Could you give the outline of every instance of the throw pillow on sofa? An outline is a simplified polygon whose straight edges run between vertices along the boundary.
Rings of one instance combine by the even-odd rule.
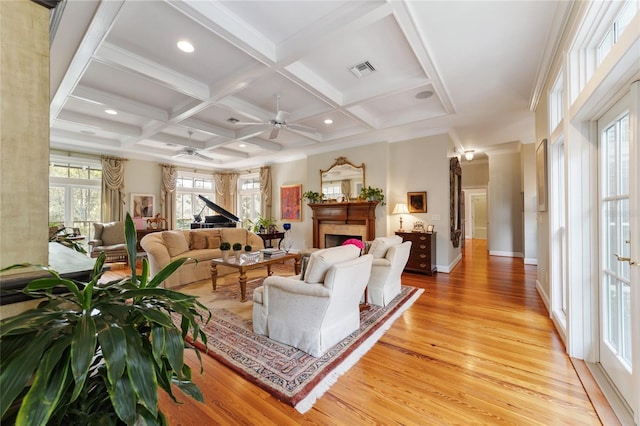
[[[186,252],[189,251],[189,246],[184,235],[183,231],[164,231],[162,235],[164,243],[169,253],[170,257],[174,257]]]
[[[221,238],[218,236],[209,236],[206,238],[207,242],[207,248],[210,249],[218,249],[220,246],[221,242]]]
[[[117,222],[111,222],[102,224],[103,229],[102,230],[101,238],[100,238],[105,246],[125,243],[124,228],[124,222],[119,221]]]
[[[190,235],[191,239],[190,248],[192,250],[199,250],[206,249],[207,247],[207,236],[202,233],[198,232],[191,232]]]

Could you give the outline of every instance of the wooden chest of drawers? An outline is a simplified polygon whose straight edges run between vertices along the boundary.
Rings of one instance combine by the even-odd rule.
[[[412,245],[409,259],[404,271],[408,271],[432,275],[436,272],[436,268],[435,264],[436,258],[436,232],[430,233],[396,232],[397,235],[403,238],[403,241],[411,241]]]

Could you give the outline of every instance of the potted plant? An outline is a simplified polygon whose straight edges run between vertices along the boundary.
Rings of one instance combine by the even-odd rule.
[[[231,244],[228,242],[223,242],[220,244],[220,248],[222,255],[222,257],[225,262],[228,261],[229,256],[229,252],[231,249]]]
[[[374,188],[370,186],[362,187],[360,194],[360,198],[370,201],[378,201],[381,205],[385,206],[384,196],[383,192],[381,188]]]
[[[302,198],[307,200],[309,204],[310,203],[317,203],[322,200],[322,194],[319,193],[314,191],[307,191],[302,194]]]
[[[258,233],[271,232],[275,229],[275,224],[276,220],[264,218],[260,215],[257,220],[254,222],[250,220],[249,221],[253,228],[252,228],[254,233]]]
[[[232,247],[234,251],[235,257],[236,255],[236,260],[240,260],[241,251],[243,247],[241,243],[237,242],[235,243],[234,243]]]
[[[184,348],[194,348],[187,340],[188,333],[194,342],[200,338],[206,346],[206,335],[201,331],[198,322],[208,310],[192,296],[160,287],[161,283],[188,259],[184,258],[173,261],[150,280],[148,260],[143,258],[141,275],[136,273],[136,233],[132,218],[128,214],[124,224],[131,277],[99,284],[106,256],[102,252],[96,260],[91,281],[84,283],[62,278],[53,270],[50,277],[32,280],[21,292],[29,296],[42,298],[37,307],[3,320],[0,324],[0,377],[2,423],[22,425],[66,424],[166,424],[166,419],[158,407],[158,389],[163,389],[176,401],[171,384],[176,385],[188,395],[198,400],[203,400],[200,390],[191,380],[191,369],[183,363]],[[62,294],[52,290],[63,288]]]
[[[244,250],[246,252],[251,252],[252,250],[252,246],[250,245],[245,245]]]

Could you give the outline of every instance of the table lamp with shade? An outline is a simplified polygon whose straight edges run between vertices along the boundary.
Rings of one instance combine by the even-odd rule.
[[[406,203],[397,203],[394,208],[392,212],[392,214],[401,214],[399,215],[405,214],[409,214],[408,208]],[[403,221],[402,216],[400,216],[400,227],[397,232],[404,232],[402,223]]]

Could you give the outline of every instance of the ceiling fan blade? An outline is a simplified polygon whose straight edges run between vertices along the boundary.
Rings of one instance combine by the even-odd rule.
[[[278,135],[280,130],[280,127],[276,126],[274,126],[269,136],[269,139],[273,139],[277,138]]]
[[[318,130],[317,129],[310,127],[302,125],[292,124],[288,124],[287,127],[292,130],[298,130],[298,131],[314,133]]]
[[[173,159],[182,157],[186,155],[188,155],[188,154],[184,152],[179,152],[181,153],[176,154],[170,157]]]
[[[274,119],[274,121],[280,123],[284,122],[284,121],[289,114],[288,112],[284,111],[278,110]]]
[[[201,152],[194,152],[194,156],[210,161],[213,161],[214,159],[205,155],[200,153]]]

